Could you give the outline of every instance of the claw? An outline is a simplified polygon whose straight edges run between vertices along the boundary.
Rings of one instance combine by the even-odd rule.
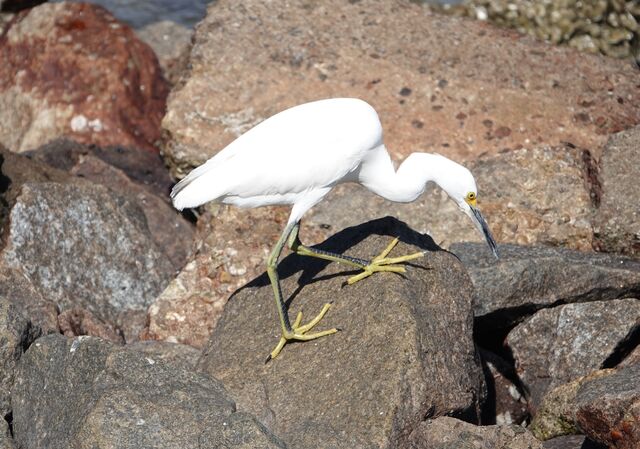
[[[424,256],[425,252],[420,252],[408,255],[392,258],[387,258],[387,256],[397,244],[399,240],[398,238],[394,238],[390,244],[379,255],[372,259],[371,263],[363,268],[363,272],[348,279],[347,284],[351,285],[367,277],[371,276],[374,272],[385,271],[399,273],[405,273],[406,269],[401,266],[397,266],[397,264],[413,260]]]
[[[291,340],[306,341],[312,340],[338,332],[336,328],[309,334],[307,332],[317,325],[327,312],[332,305],[326,302],[319,314],[308,323],[301,326],[300,324],[302,320],[302,312],[299,312],[292,326],[292,330],[290,334],[283,334],[275,348],[267,358],[266,363],[276,358],[286,344]]]

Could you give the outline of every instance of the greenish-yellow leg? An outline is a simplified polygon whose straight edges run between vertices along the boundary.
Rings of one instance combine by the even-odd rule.
[[[269,257],[267,264],[267,272],[272,285],[282,329],[282,335],[279,342],[267,359],[267,362],[276,357],[281,351],[287,342],[293,340],[306,341],[311,340],[338,332],[335,328],[323,331],[312,333],[308,333],[324,316],[330,308],[330,304],[325,304],[319,314],[308,323],[304,325],[300,325],[302,318],[302,312],[299,312],[293,326],[290,323],[283,299],[277,272],[277,262],[284,246],[288,240],[291,233],[297,226],[297,224],[290,224],[287,227]]]
[[[289,247],[298,254],[346,264],[363,270],[363,272],[348,279],[347,283],[351,285],[375,273],[384,271],[389,272],[403,273],[407,270],[402,266],[398,264],[410,261],[424,256],[424,252],[420,252],[403,256],[391,258],[387,258],[388,255],[397,244],[400,239],[394,238],[381,254],[377,256],[370,261],[343,255],[336,254],[302,245],[298,237],[299,223],[292,230],[289,239]]]

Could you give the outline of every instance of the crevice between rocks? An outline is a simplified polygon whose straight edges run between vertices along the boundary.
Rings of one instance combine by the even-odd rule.
[[[612,352],[602,363],[600,367],[602,369],[613,368],[620,364],[623,360],[633,352],[640,343],[640,320],[638,320],[633,328],[629,332],[617,345]]]
[[[12,411],[9,411],[3,418],[6,422],[8,426],[9,432],[10,435],[12,439],[14,438],[13,423],[13,418]]]

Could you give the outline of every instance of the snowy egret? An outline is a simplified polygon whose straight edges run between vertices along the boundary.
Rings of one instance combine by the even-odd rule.
[[[379,271],[405,272],[399,264],[423,256],[422,252],[400,257],[387,257],[397,242],[396,238],[377,258],[367,260],[331,253],[303,245],[298,236],[300,221],[304,213],[320,201],[339,183],[356,182],[382,197],[395,202],[412,202],[423,193],[428,182],[435,182],[473,221],[497,257],[496,245],[483,217],[477,208],[477,188],[472,174],[464,167],[440,155],[414,152],[396,170],[384,145],[381,123],[374,108],[360,99],[337,98],[317,101],[293,107],[268,118],[242,135],[206,162],[193,170],[172,189],[171,196],[176,209],[196,207],[210,201],[245,207],[272,205],[293,205],[287,225],[267,260],[267,270],[273,289],[282,330],[280,341],[267,360],[275,358],[287,342],[293,340],[311,340],[337,332],[333,329],[309,333],[329,310],[331,304],[326,304],[317,316],[307,324],[301,326],[302,314],[291,324],[284,304],[277,271],[277,263],[285,245],[298,254],[344,263],[364,271],[348,280],[349,285]]]

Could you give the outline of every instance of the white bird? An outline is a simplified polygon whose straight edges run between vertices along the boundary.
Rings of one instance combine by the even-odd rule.
[[[397,238],[377,257],[370,261],[327,252],[303,245],[298,238],[299,224],[303,214],[324,198],[337,183],[356,182],[379,196],[395,202],[412,202],[424,192],[427,183],[434,182],[472,219],[497,257],[496,244],[485,221],[477,208],[477,190],[474,178],[466,168],[440,155],[424,153],[411,153],[396,171],[383,142],[382,126],[375,109],[363,100],[348,98],[335,98],[306,103],[283,111],[263,121],[242,135],[206,162],[193,170],[172,189],[171,196],[175,207],[180,210],[199,206],[210,201],[244,207],[254,207],[270,205],[292,205],[292,210],[287,225],[267,261],[267,271],[274,290],[282,331],[282,338],[267,360],[276,357],[289,340],[310,340],[334,333],[336,329],[308,333],[328,311],[330,304],[326,304],[318,315],[306,325],[301,325],[301,313],[291,325],[283,300],[277,272],[277,264],[284,245],[299,254],[347,264],[362,269],[363,273],[348,279],[350,284],[379,271],[405,272],[404,268],[396,264],[421,257],[423,253],[393,258],[386,258],[397,242]]]

